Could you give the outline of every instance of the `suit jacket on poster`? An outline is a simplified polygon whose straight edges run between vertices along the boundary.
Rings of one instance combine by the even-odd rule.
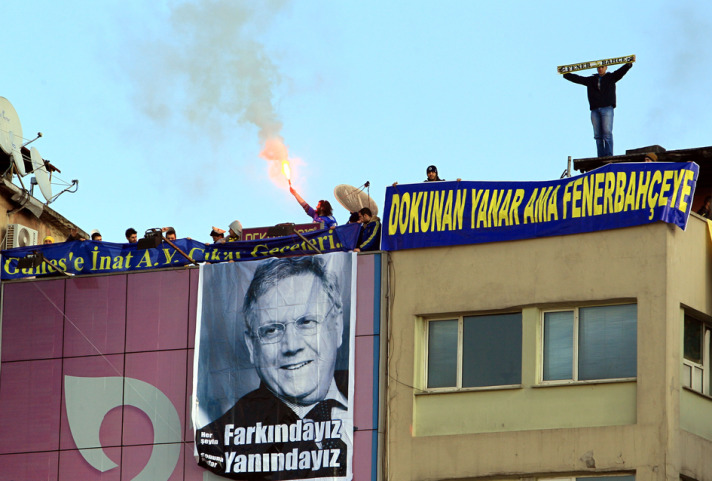
[[[347,457],[346,446],[338,439],[339,447],[333,446],[336,440],[325,439],[319,444],[307,433],[322,430],[318,440],[335,434],[340,425],[338,421],[326,421],[319,423],[305,422],[262,383],[259,388],[242,397],[235,405],[219,418],[197,431],[196,440],[200,465],[222,476],[242,480],[285,480],[345,476],[347,471],[346,461]],[[278,443],[278,429],[273,426],[287,425],[290,431],[289,438]],[[241,467],[235,463],[246,458],[252,460],[252,473],[244,463]],[[267,462],[269,467],[259,466],[259,472],[254,465]],[[276,466],[279,462],[283,463],[280,471]],[[310,429],[306,424],[311,424],[315,429]]]

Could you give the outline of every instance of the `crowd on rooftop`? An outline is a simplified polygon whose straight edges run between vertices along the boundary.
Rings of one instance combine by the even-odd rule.
[[[381,224],[379,217],[373,214],[372,210],[366,206],[357,211],[350,213],[348,224],[356,223],[361,224],[359,236],[355,252],[363,252],[380,250]],[[333,214],[332,206],[328,200],[321,200],[317,203],[316,208],[312,208],[290,184],[290,192],[299,203],[309,217],[316,223],[322,223],[324,228],[333,229],[339,224]],[[216,244],[243,240],[243,226],[239,220],[235,220],[229,224],[227,231],[213,226],[209,234],[212,240],[209,244]],[[439,177],[436,165],[429,165],[426,170],[426,177],[425,182],[435,182],[446,180]],[[138,232],[132,226],[125,230],[125,236],[127,243],[138,243]],[[161,234],[169,241],[175,241],[177,237],[176,230],[172,227],[162,227]],[[73,228],[65,241],[82,241],[87,240]],[[90,240],[95,241],[103,241],[102,235],[98,229],[93,229],[90,234]],[[43,240],[43,244],[53,244],[56,240],[48,234]],[[397,182],[392,185],[396,186]]]
[[[348,223],[360,223],[361,227],[355,252],[361,252],[379,250],[380,246],[380,220],[367,206],[356,212],[352,212]],[[317,223],[322,223],[325,228],[334,229],[338,224],[332,212],[331,204],[326,200],[320,200],[315,210],[308,205],[294,190],[290,189],[302,206],[307,214]],[[243,240],[243,228],[240,220],[235,220],[229,224],[227,231],[213,226],[209,235],[213,241],[206,244],[216,244]],[[138,243],[139,238],[137,230],[130,226],[125,232],[126,242],[131,244]],[[176,230],[172,227],[164,227],[159,230],[167,241],[175,241],[177,237]],[[87,240],[73,228],[65,242]],[[93,229],[90,235],[91,241],[103,241],[102,235],[98,229]],[[56,241],[53,236],[48,235],[43,240],[43,244],[52,244]]]

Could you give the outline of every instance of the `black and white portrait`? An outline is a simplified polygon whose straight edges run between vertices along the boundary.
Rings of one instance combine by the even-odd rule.
[[[253,480],[350,479],[353,438],[353,293],[355,289],[355,261],[352,253],[328,254],[211,265],[202,267],[196,347],[193,410],[193,421],[196,433],[196,454],[199,464],[224,477]]]

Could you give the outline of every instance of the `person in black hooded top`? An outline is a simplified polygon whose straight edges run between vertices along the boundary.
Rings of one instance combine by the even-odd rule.
[[[632,67],[635,56],[630,61],[611,73],[607,73],[607,66],[597,67],[597,74],[585,77],[570,73],[564,74],[564,78],[569,81],[586,86],[591,114],[591,120],[597,147],[597,157],[607,157],[613,155],[613,138],[612,134],[614,111],[616,104],[616,84]]]

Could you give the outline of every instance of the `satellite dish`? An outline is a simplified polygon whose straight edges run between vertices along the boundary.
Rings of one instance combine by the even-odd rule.
[[[34,146],[30,150],[33,172],[37,181],[37,183],[44,198],[49,202],[52,197],[52,192],[50,179],[44,161],[39,152]]]
[[[364,207],[368,207],[375,217],[378,213],[378,207],[376,203],[363,189],[363,187],[359,188],[344,184],[334,187],[334,195],[338,202],[349,212],[357,212]]]
[[[26,175],[23,158],[21,153],[22,141],[22,129],[19,117],[11,103],[5,97],[0,97],[0,147],[6,154],[11,155],[18,171],[22,176]]]
[[[0,147],[6,154],[11,155],[14,149],[10,136],[15,130],[15,126],[20,124],[18,116],[12,104],[4,97],[0,97]]]

